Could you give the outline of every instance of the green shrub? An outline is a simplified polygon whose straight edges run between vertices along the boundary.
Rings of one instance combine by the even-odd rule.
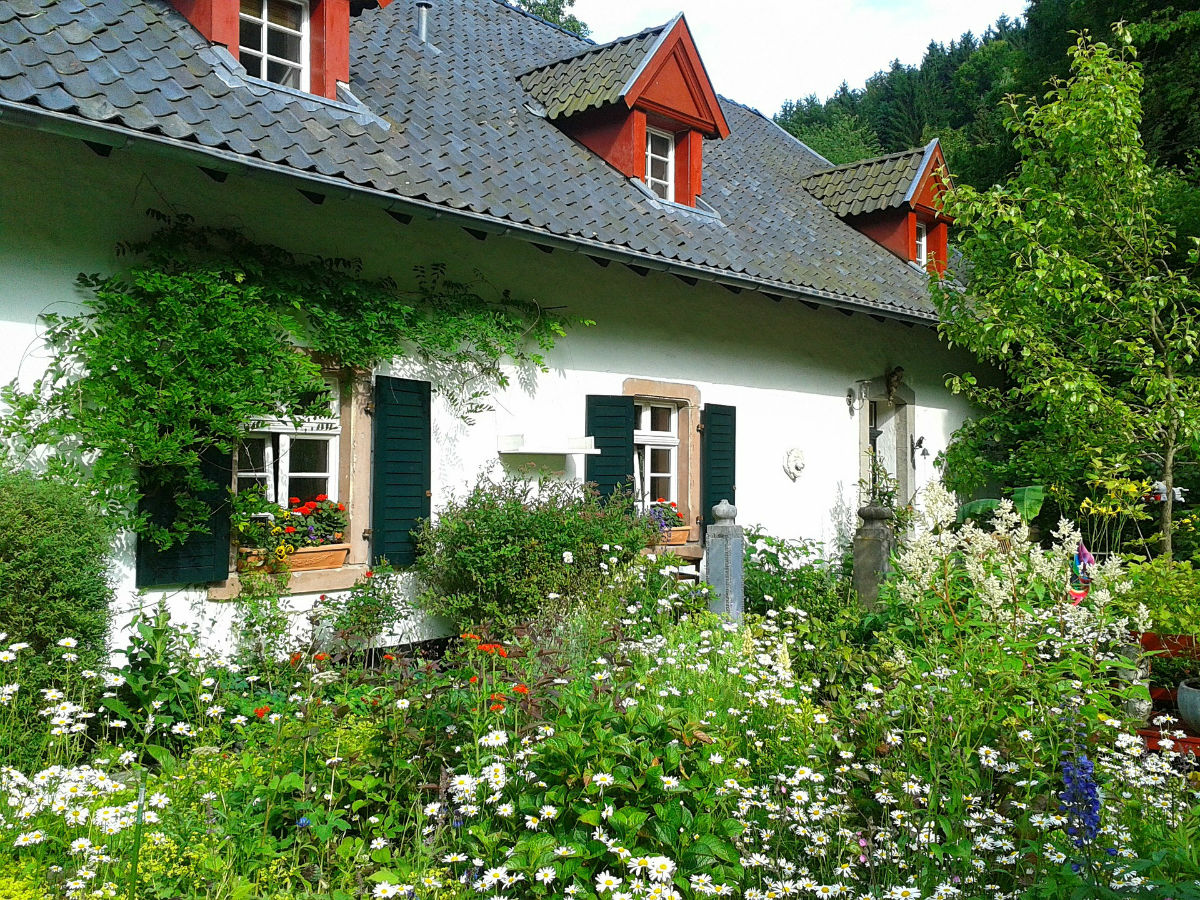
[[[579,597],[598,586],[609,567],[628,561],[644,546],[651,532],[646,520],[637,514],[629,496],[598,497],[592,489],[572,482],[546,481],[538,485],[523,481],[497,481],[484,476],[462,503],[452,503],[440,510],[436,522],[426,523],[416,538],[419,550],[416,568],[426,587],[421,603],[427,611],[449,618],[456,626],[487,625],[499,636],[530,619],[552,595]]]
[[[745,606],[746,613],[762,615],[770,608],[781,608],[791,604],[800,608],[813,617],[829,621],[846,605],[849,592],[839,575],[837,567],[823,557],[821,544],[813,541],[784,539],[769,535],[759,527],[747,528],[744,561]]]
[[[112,594],[106,564],[113,534],[109,521],[97,513],[87,494],[72,486],[28,473],[0,473],[0,634],[8,634],[0,643],[0,650],[14,643],[27,643],[29,648],[18,653],[18,662],[10,665],[8,680],[17,680],[11,665],[17,665],[21,689],[16,699],[15,714],[24,720],[37,721],[36,711],[42,705],[38,691],[49,683],[48,662],[64,653],[76,654],[78,668],[95,665],[105,651]],[[74,639],[75,647],[57,647],[59,640]]]
[[[1159,557],[1150,562],[1130,564],[1128,568],[1132,589],[1119,599],[1119,607],[1125,613],[1132,614],[1140,603],[1149,611],[1149,630],[1162,634],[1181,634],[1194,635],[1200,632],[1200,570],[1194,569],[1188,561],[1174,561],[1165,557]]]

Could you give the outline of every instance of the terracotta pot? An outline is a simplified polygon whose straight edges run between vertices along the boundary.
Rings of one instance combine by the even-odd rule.
[[[287,566],[290,572],[340,568],[346,563],[350,548],[350,544],[326,544],[328,545],[304,547],[298,549],[287,557]],[[250,548],[241,548],[239,552],[238,571],[258,571],[270,568],[274,560],[268,560],[266,551]]]
[[[1159,687],[1150,687],[1149,691],[1152,701],[1162,703],[1177,704],[1178,691],[1174,689]]]
[[[690,528],[683,526],[669,529],[660,533],[655,543],[659,546],[679,546],[687,543],[690,531]]]
[[[1173,656],[1196,657],[1200,656],[1200,648],[1197,648],[1196,637],[1192,635],[1166,635],[1153,632],[1143,632],[1140,636],[1140,642],[1143,649],[1147,652],[1158,652],[1166,656]]]
[[[1200,679],[1186,679],[1179,683],[1177,701],[1180,718],[1187,729],[1194,733],[1200,733]]]

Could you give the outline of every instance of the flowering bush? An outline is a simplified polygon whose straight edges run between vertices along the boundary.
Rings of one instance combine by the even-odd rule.
[[[644,546],[650,533],[645,519],[637,515],[630,496],[618,494],[603,499],[588,487],[566,481],[543,481],[540,485],[516,480],[495,481],[483,477],[463,501],[447,503],[417,534],[418,556],[415,569],[428,589],[420,601],[427,610],[448,619],[459,630],[486,625],[500,635],[527,624],[549,601],[587,596],[614,566],[624,564]]]

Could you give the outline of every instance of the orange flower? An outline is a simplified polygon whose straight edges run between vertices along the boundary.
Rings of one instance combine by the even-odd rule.
[[[505,708],[503,703],[495,703],[490,706],[488,710],[495,712],[503,712]]]
[[[297,666],[302,659],[304,655],[298,651],[291,654],[289,659],[290,663],[293,667]]]
[[[530,693],[528,686],[522,683],[514,685],[513,690],[514,692],[519,694],[526,695]]]
[[[504,694],[500,693],[494,693],[489,696],[489,699],[494,700],[505,700],[506,698]]]
[[[314,660],[320,662],[327,661],[329,658],[328,653],[321,652],[314,655]]]
[[[383,655],[382,659],[386,661],[395,661],[395,656],[389,653]]]
[[[469,679],[469,683],[474,684],[478,682],[478,676],[471,676]]]
[[[257,718],[262,719],[266,717],[271,711],[269,706],[265,705],[255,709],[254,712]]]
[[[468,640],[480,641],[481,640],[480,636],[472,633],[462,633],[460,636],[461,639]]]

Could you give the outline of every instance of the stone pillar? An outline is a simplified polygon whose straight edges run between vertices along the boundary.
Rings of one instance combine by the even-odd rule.
[[[862,521],[854,536],[852,548],[853,560],[853,586],[863,607],[868,610],[877,610],[880,585],[890,570],[890,559],[895,541],[892,510],[881,506],[869,505],[859,509],[858,514]]]
[[[725,614],[735,623],[741,620],[744,607],[744,583],[743,579],[744,541],[743,528],[735,523],[737,509],[724,499],[712,509],[714,523],[706,527],[705,557],[707,581],[714,590],[716,601],[709,604],[717,612]]]

